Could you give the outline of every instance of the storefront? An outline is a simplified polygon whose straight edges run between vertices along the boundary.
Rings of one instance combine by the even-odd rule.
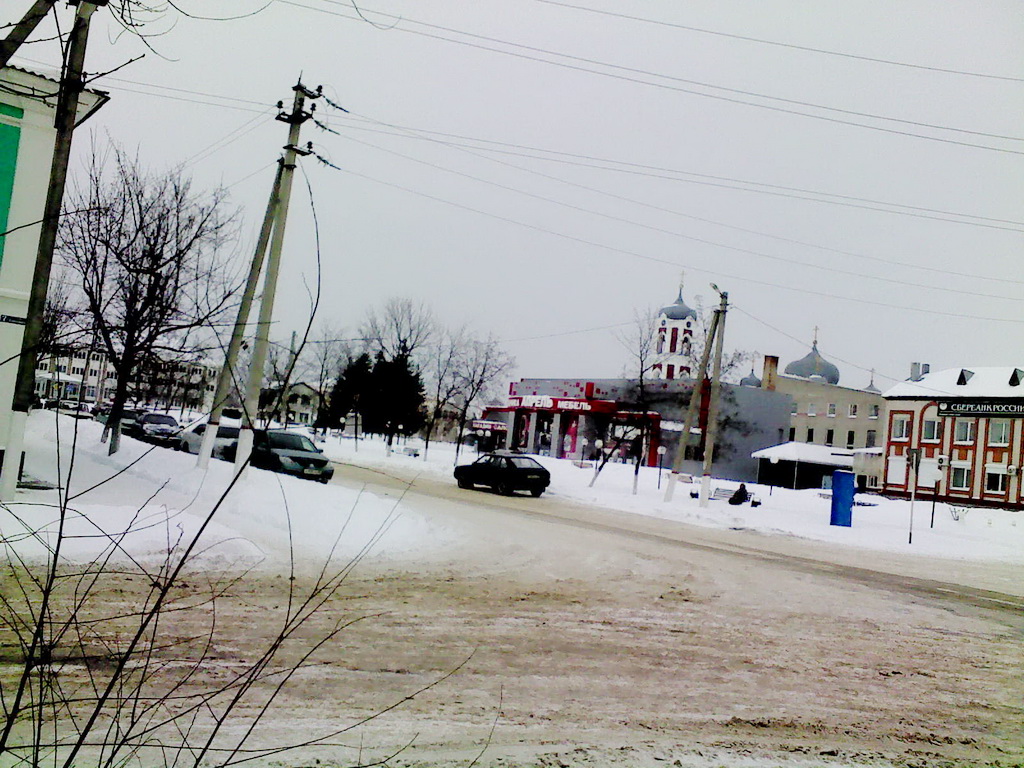
[[[1024,371],[1016,368],[977,368],[973,370],[951,369],[928,374],[916,381],[902,382],[886,393],[888,417],[884,486],[885,493],[931,497],[950,503],[1023,509],[1021,470],[1024,460]]]

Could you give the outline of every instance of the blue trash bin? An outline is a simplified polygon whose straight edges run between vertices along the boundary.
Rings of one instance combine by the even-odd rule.
[[[855,477],[852,472],[837,470],[833,472],[831,511],[830,525],[852,527],[852,510],[855,491]]]

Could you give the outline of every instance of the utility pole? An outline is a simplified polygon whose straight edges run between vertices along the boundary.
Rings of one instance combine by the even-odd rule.
[[[208,465],[212,453],[224,406],[235,378],[237,360],[271,235],[279,203],[280,184],[283,172],[283,161],[279,160],[275,177],[257,244],[223,364],[216,385],[212,409],[205,428],[197,460],[197,467],[205,469]]]
[[[728,293],[720,291],[713,283],[712,287],[720,296],[720,308],[716,311],[718,316],[717,331],[715,346],[715,360],[712,376],[707,431],[705,438],[704,456],[700,494],[700,507],[708,507],[710,491],[711,471],[713,460],[713,455],[718,429],[718,408],[721,385],[721,368],[724,340],[725,322],[728,303]]]
[[[57,0],[36,0],[32,6],[7,36],[0,44],[0,68],[6,67],[11,58],[34,30],[38,24],[50,11],[56,4]],[[105,5],[105,2],[96,2],[95,5]]]
[[[289,124],[289,134],[282,163],[278,205],[274,223],[256,333],[243,408],[243,425],[238,438],[235,463],[236,474],[242,472],[247,464],[253,448],[253,431],[269,343],[269,335],[292,184],[297,157],[310,154],[310,150],[300,149],[298,145],[301,124],[312,117],[312,110],[304,111],[305,98],[316,99],[321,95],[320,90],[310,91],[300,82],[293,87],[294,95],[292,113],[279,113],[276,119]]]
[[[56,137],[33,276],[12,405],[12,411],[0,477],[0,499],[11,500],[16,492],[26,421],[34,396],[38,344],[40,340],[54,250],[80,96],[84,89],[83,72],[91,17],[96,8],[107,5],[107,0],[70,0],[78,6],[69,40],[65,72],[61,81],[55,117]]]
[[[677,476],[682,467],[701,399],[702,386],[707,374],[707,369],[713,344],[718,332],[719,320],[719,310],[715,310],[712,319],[708,337],[705,344],[686,414],[683,432],[677,445],[675,455],[666,487],[664,502],[672,501]]]

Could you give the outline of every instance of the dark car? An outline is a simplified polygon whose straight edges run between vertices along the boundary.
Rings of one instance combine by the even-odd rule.
[[[308,437],[302,434],[281,430],[253,430],[253,450],[250,463],[253,467],[315,480],[326,483],[333,477],[334,469],[330,462]],[[223,457],[233,462],[236,452],[236,444],[223,449]]]
[[[550,472],[533,458],[521,455],[501,453],[490,453],[482,456],[472,464],[456,466],[454,475],[460,488],[471,488],[477,485],[488,486],[500,494],[507,495],[520,490],[529,491],[534,497],[539,497],[550,484]]]
[[[126,415],[122,421],[122,433],[147,441],[168,444],[177,442],[181,429],[176,419],[168,414],[158,413],[142,413],[132,420],[128,420]]]

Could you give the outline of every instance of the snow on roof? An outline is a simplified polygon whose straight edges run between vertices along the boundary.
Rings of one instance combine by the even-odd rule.
[[[1024,369],[1006,366],[1004,367],[971,367],[946,369],[927,374],[917,381],[905,381],[897,384],[884,393],[885,399],[907,398],[920,399],[953,398],[1001,398],[1024,397]]]
[[[795,442],[781,444],[752,452],[751,457],[757,459],[774,459],[784,461],[791,461],[848,468],[852,468],[853,454],[852,450],[843,450],[828,446]]]

